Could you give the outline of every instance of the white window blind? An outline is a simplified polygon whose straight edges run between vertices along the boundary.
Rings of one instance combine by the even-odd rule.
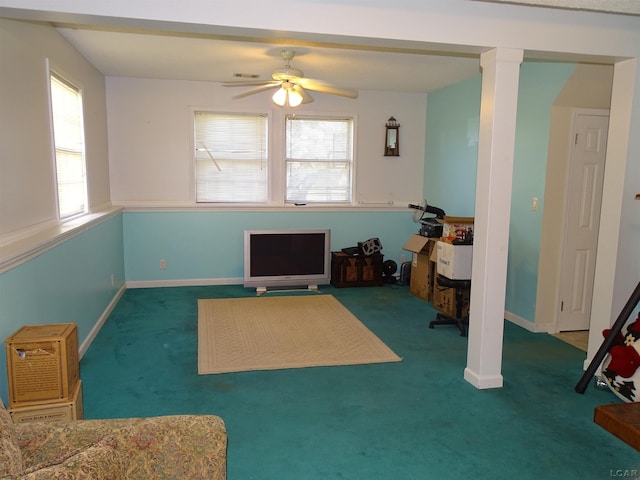
[[[195,157],[196,179],[196,202],[253,203],[264,203],[268,200],[267,183],[267,116],[260,114],[235,114],[198,111],[195,114]]]
[[[286,185],[285,202],[324,203],[351,203],[351,184],[353,157],[353,118],[331,118],[286,116]]]
[[[60,220],[86,211],[86,172],[84,152],[84,138],[82,104],[82,99],[79,89],[53,73],[50,76],[53,127],[55,152],[58,204]]]

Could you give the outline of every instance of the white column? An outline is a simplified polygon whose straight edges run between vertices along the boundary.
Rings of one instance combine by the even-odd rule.
[[[523,51],[518,49],[497,48],[481,55],[482,83],[475,214],[473,260],[467,364],[464,374],[464,379],[479,389],[503,387],[503,379],[501,371],[503,342],[510,212],[520,64],[523,58]]]

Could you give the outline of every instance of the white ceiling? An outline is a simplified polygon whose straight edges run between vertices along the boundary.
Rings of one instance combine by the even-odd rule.
[[[115,76],[219,82],[235,80],[234,74],[258,75],[260,79],[270,78],[272,70],[284,66],[279,52],[285,47],[297,52],[290,66],[303,70],[306,77],[320,80],[334,85],[361,90],[373,90],[405,92],[430,92],[468,78],[479,73],[479,55],[443,55],[415,49],[398,49],[382,51],[369,48],[283,40],[264,43],[264,39],[235,39],[171,32],[97,28],[87,26],[59,25],[57,30],[106,76]],[[640,0],[536,0],[522,1],[500,0],[479,0],[567,8],[575,8],[640,15]]]
[[[234,74],[258,75],[260,79],[271,78],[271,71],[284,65],[280,52],[286,48],[297,52],[290,66],[303,70],[305,77],[316,79],[338,86],[357,89],[408,92],[428,92],[470,77],[479,73],[479,56],[472,57],[436,55],[415,51],[379,51],[319,45],[282,43],[262,43],[250,41],[238,41],[204,37],[121,32],[98,30],[59,28],[60,33],[105,75],[149,78],[223,82],[235,80]]]

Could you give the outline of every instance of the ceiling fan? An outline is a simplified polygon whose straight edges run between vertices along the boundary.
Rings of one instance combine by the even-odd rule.
[[[313,99],[306,90],[352,98],[357,98],[358,92],[354,90],[337,87],[318,80],[306,78],[301,70],[291,67],[290,63],[295,55],[295,51],[283,48],[281,55],[285,63],[284,67],[272,71],[272,80],[244,80],[228,82],[224,82],[223,86],[229,87],[246,86],[255,86],[255,87],[231,98],[236,99],[262,92],[274,88],[278,88],[272,98],[277,105],[295,107],[301,104],[313,102]]]

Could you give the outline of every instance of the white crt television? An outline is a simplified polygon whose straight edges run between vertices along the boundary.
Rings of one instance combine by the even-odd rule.
[[[244,230],[244,286],[254,288],[261,292],[269,288],[306,286],[310,289],[316,289],[318,285],[330,284],[330,229],[283,229],[279,230]]]

